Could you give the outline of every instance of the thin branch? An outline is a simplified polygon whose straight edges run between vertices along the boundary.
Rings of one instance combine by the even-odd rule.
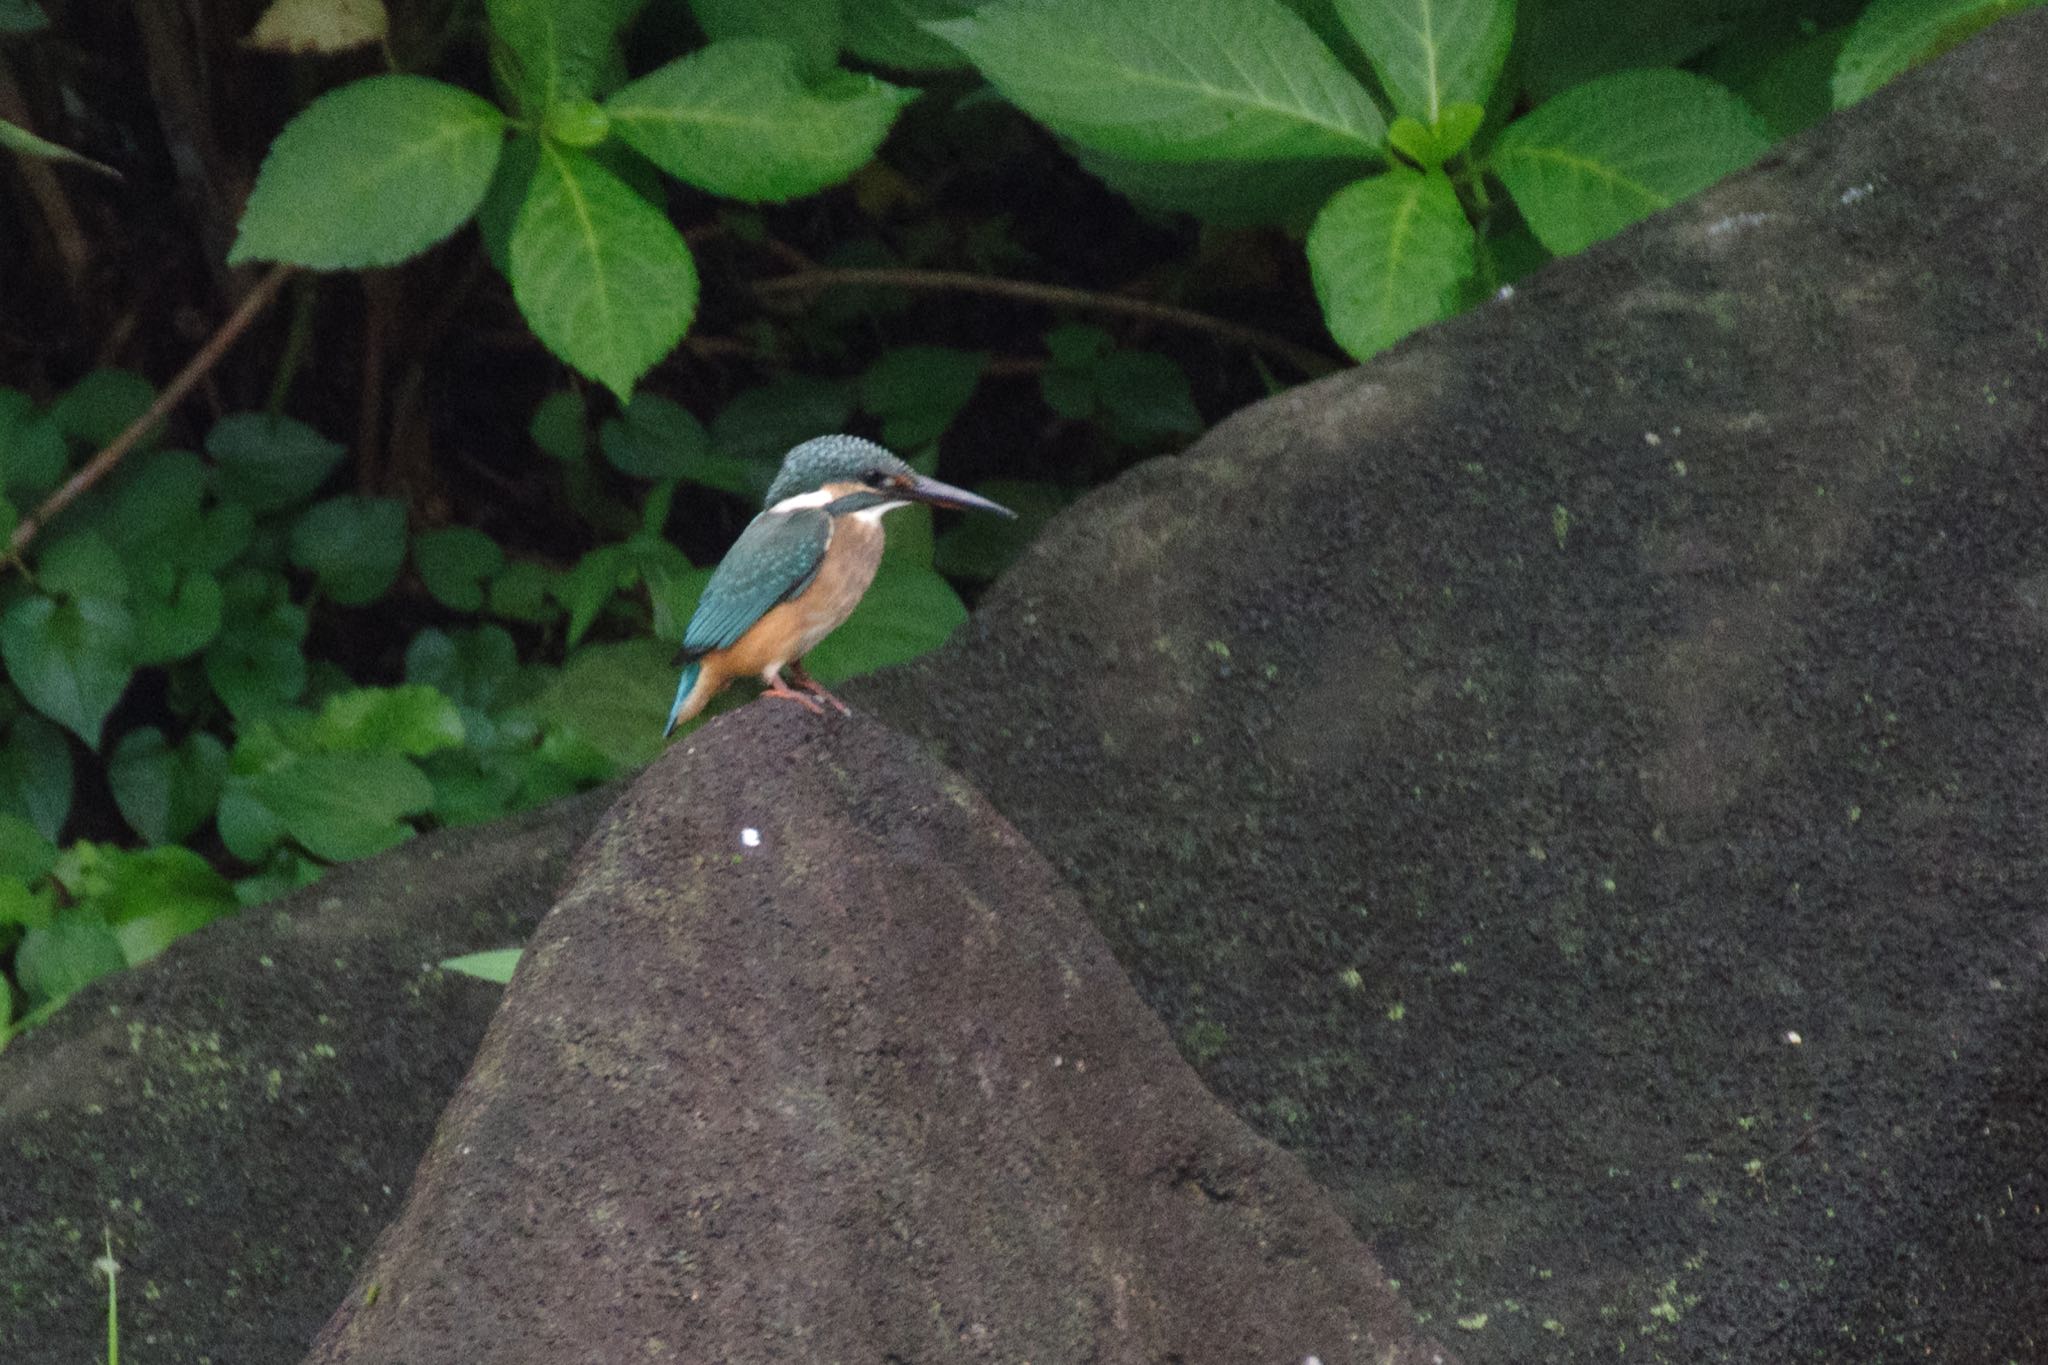
[[[257,282],[233,312],[146,410],[15,527],[9,543],[9,555],[16,559],[37,534],[76,499],[104,478],[140,439],[167,416],[209,372],[271,302],[281,286],[297,269],[293,265],[277,264]]]
[[[1043,304],[1121,313],[1193,329],[1285,358],[1308,376],[1318,376],[1335,371],[1342,363],[1324,354],[1265,331],[1219,319],[1190,309],[1127,296],[957,272],[894,268],[813,268],[755,283],[755,291],[766,294],[801,292],[836,286],[888,287],[918,290],[968,292],[1015,298]]]

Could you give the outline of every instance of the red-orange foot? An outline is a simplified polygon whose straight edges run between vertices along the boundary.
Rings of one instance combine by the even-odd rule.
[[[760,694],[764,698],[779,698],[795,702],[816,715],[824,715],[824,709],[810,696],[791,688],[778,678]]]
[[[786,666],[786,670],[796,686],[828,702],[843,715],[851,715],[851,708],[828,690],[816,682],[798,662]]]

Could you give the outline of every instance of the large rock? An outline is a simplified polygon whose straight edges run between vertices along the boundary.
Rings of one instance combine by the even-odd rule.
[[[10,1365],[68,1365],[105,1356],[105,1288],[92,1269],[107,1236],[121,1265],[121,1343],[129,1359],[163,1362],[275,1362],[296,1359],[347,1288],[371,1242],[397,1211],[441,1109],[467,1067],[502,988],[437,968],[448,956],[522,941],[552,901],[566,864],[612,793],[596,793],[488,826],[444,832],[336,871],[309,889],[176,943],[149,966],[95,982],[47,1024],[0,1053],[0,1360]]]
[[[2048,916],[2043,844],[2048,818],[2048,332],[2048,12],[2017,18],[1709,192],[1364,367],[1245,410],[1178,459],[1154,461],[1063,517],[986,600],[953,649],[854,694],[897,725],[928,737],[1077,887],[1143,994],[1222,1097],[1307,1161],[1435,1326],[1471,1361],[1605,1360],[1623,1346],[1665,1360],[2048,1360]]]
[[[538,933],[417,1178],[411,1199],[310,1358],[318,1362],[696,1362],[985,1360],[1067,1362],[1428,1362],[1446,1359],[1412,1332],[1371,1258],[1296,1165],[1214,1102],[1138,998],[1070,893],[986,803],[901,738],[859,719],[822,721],[773,703],[723,719],[667,753],[609,814]]]

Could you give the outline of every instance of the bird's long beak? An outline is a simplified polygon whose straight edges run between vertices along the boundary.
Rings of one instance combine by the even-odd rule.
[[[963,510],[977,510],[991,512],[1013,519],[1017,516],[1013,511],[985,498],[937,480],[916,475],[907,486],[899,489],[902,495],[908,498],[935,506]]]

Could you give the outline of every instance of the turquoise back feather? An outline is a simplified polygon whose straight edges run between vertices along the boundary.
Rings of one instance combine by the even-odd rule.
[[[677,692],[663,734],[665,739],[674,730],[681,707],[695,686],[702,669],[701,660],[691,660],[682,670]]]

